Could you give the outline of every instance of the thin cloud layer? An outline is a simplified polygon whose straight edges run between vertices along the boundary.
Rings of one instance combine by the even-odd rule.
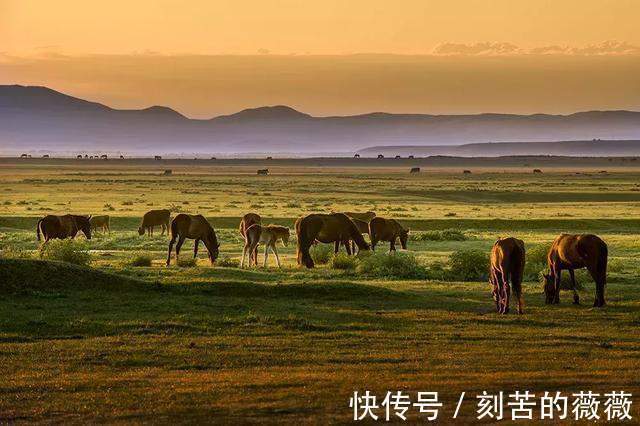
[[[511,43],[501,42],[486,42],[470,44],[454,43],[444,43],[435,47],[432,53],[439,56],[494,56],[517,55],[560,55],[601,56],[612,55],[616,56],[627,55],[640,55],[640,46],[636,46],[626,42],[611,40],[597,44],[593,44],[581,47],[554,45],[538,47],[528,49],[522,48]]]

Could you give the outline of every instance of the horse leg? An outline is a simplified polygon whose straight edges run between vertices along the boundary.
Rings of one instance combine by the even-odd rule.
[[[596,267],[591,265],[587,265],[587,269],[595,283],[596,287],[596,295],[593,306],[596,307],[601,307],[605,305],[605,301],[604,292],[606,280],[606,273],[600,273]]]
[[[240,265],[241,268],[245,267],[244,266],[245,257],[247,254],[249,246],[248,242],[245,239],[245,243],[243,249],[242,257]],[[250,266],[251,257],[249,254],[249,264]]]
[[[490,281],[490,282],[492,286],[492,294],[496,307],[496,311],[500,312],[500,301],[501,299],[499,282],[497,276],[496,270],[492,267],[491,266],[490,276],[491,274]]]
[[[181,248],[184,242],[186,237],[181,235],[178,240],[177,244],[176,245],[176,261],[178,260]]]
[[[351,248],[351,244],[349,240],[345,240],[343,243],[345,247],[345,249],[347,253],[347,255],[351,256],[352,254]]]
[[[554,273],[554,297],[553,304],[559,304],[560,302],[559,295],[560,297],[561,281],[561,275],[562,269],[558,268],[555,268]]]
[[[264,262],[263,267],[266,268],[267,266],[268,253],[269,247],[269,243],[266,243],[265,246],[264,258]]]
[[[351,244],[352,252],[354,255],[357,254],[357,246],[354,240],[351,240]]]
[[[503,270],[502,274],[503,280],[503,290],[504,294],[503,307],[503,314],[507,314],[509,312],[509,308],[511,291],[511,287],[509,282],[510,278],[507,274],[506,275]]]
[[[578,305],[580,304],[579,295],[577,291],[577,285],[576,283],[574,269],[569,269],[569,272],[572,284],[573,296],[573,303]]]
[[[340,244],[340,240],[338,240],[334,242],[334,254],[337,254],[339,252]]]
[[[167,262],[166,260],[166,265],[169,266],[170,264],[171,254],[176,238],[175,234],[171,239],[169,244]]]
[[[390,252],[395,252],[396,250],[395,244],[395,240],[392,240],[390,243]]]
[[[276,261],[278,268],[281,268],[281,263],[279,259],[279,254],[278,256],[277,248],[275,242],[274,243],[271,247],[272,250],[275,256],[276,260]]]
[[[194,243],[194,259],[196,259],[197,258],[198,248],[200,240],[198,239],[196,239]]]

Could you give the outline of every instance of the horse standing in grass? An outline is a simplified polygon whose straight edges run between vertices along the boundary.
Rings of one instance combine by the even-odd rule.
[[[574,271],[576,269],[586,268],[596,284],[596,294],[593,307],[601,307],[605,305],[606,274],[608,255],[608,248],[605,242],[596,235],[588,234],[577,235],[561,234],[554,241],[548,255],[548,262],[550,273],[544,275],[545,281],[544,290],[546,304],[559,304],[561,277],[562,270],[568,270],[573,285],[574,299],[574,304],[579,304],[579,296],[576,290],[576,285]]]
[[[41,241],[41,233],[45,240],[45,244],[51,239],[58,239],[75,238],[78,232],[82,231],[87,239],[91,239],[91,227],[90,222],[91,216],[74,215],[68,214],[59,216],[55,215],[48,215],[38,221],[37,226],[37,240]]]
[[[523,314],[522,282],[525,264],[525,249],[523,241],[509,236],[508,238],[500,239],[495,242],[492,248],[490,259],[490,268],[489,281],[492,287],[492,293],[497,309],[500,314],[507,314],[509,311],[509,306],[511,291],[512,287],[514,296],[518,302],[518,313]]]
[[[144,235],[146,230],[148,236],[153,236],[153,230],[155,226],[161,226],[162,230],[161,235],[164,235],[165,231],[169,232],[170,216],[170,211],[166,209],[161,209],[159,210],[151,210],[144,214],[141,224],[138,230],[139,235]]]
[[[110,235],[110,217],[107,215],[101,215],[97,216],[91,216],[90,221],[92,231],[96,231],[96,233],[99,228],[103,233],[108,232]]]
[[[327,243],[344,242],[348,254],[350,254],[349,240],[353,240],[360,250],[369,250],[370,246],[365,240],[352,220],[345,213],[331,213],[329,214],[311,214],[301,218],[296,221],[295,225],[298,242],[297,253],[297,261],[299,265],[303,265],[309,268],[314,268],[314,263],[309,251],[310,247],[316,240],[323,243]]]
[[[407,249],[407,244],[409,229],[405,229],[399,222],[394,219],[386,219],[379,217],[374,217],[369,224],[369,234],[371,241],[371,246],[374,251],[378,241],[386,241],[390,242],[390,251],[396,251],[395,243],[398,238],[401,244],[402,249]]]
[[[259,224],[253,224],[245,231],[245,244],[243,250],[243,254],[240,267],[244,267],[245,257],[248,257],[249,268],[252,262],[252,254],[257,253],[258,245],[261,243],[265,244],[264,267],[267,267],[268,250],[270,249],[275,255],[277,266],[281,268],[281,265],[276,246],[277,241],[281,240],[284,246],[288,246],[290,234],[289,228],[281,226],[273,225],[263,226]],[[254,258],[254,265],[257,266],[257,254]]]
[[[186,238],[194,239],[194,260],[197,256],[199,243],[201,240],[206,246],[211,264],[213,264],[218,257],[220,244],[218,243],[216,233],[204,216],[200,215],[178,214],[171,223],[171,239],[169,245],[166,265],[169,266],[171,257],[172,248],[177,238],[176,251],[176,260],[178,259],[181,248]]]
[[[256,213],[248,213],[243,216],[239,225],[239,231],[246,243],[247,240],[246,235],[246,230],[253,225],[256,224],[261,225],[261,217]],[[257,245],[254,251],[251,255],[253,254],[254,264],[257,264],[257,258],[258,250],[257,252]]]

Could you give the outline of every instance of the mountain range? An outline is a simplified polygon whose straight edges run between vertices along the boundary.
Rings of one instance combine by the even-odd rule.
[[[70,96],[45,87],[12,85],[2,85],[0,89],[0,153],[43,151],[62,152],[119,152],[156,154],[171,153],[298,153],[352,153],[358,151],[363,155],[375,154],[379,150],[414,150],[413,154],[420,155],[416,146],[439,155],[454,146],[465,145],[461,150],[476,155],[474,144],[490,145],[494,155],[511,155],[523,148],[522,142],[589,141],[592,143],[573,146],[574,155],[592,155],[589,150],[598,146],[599,155],[609,155],[600,140],[640,140],[640,111],[590,111],[564,115],[539,114],[527,115],[489,113],[470,115],[446,115],[373,113],[349,116],[315,117],[286,106],[271,106],[247,109],[234,114],[216,117],[207,120],[191,119],[167,107],[155,106],[139,110],[121,110]],[[552,145],[537,144],[535,153],[552,153],[543,151]]]

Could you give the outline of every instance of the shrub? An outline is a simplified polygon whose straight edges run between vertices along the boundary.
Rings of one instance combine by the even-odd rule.
[[[72,239],[65,239],[63,240],[51,240],[40,247],[40,256],[42,259],[59,261],[86,266],[91,263],[91,256],[86,243]]]
[[[323,244],[318,244],[311,247],[310,252],[312,258],[315,264],[327,264],[332,259],[333,253],[333,249],[334,251],[333,245]]]
[[[355,270],[357,263],[357,258],[354,256],[350,256],[345,253],[340,252],[340,253],[334,255],[329,263],[331,268],[335,269],[344,270]]]
[[[540,263],[547,264],[547,255],[551,246],[548,244],[539,244],[527,250],[526,251],[526,261],[534,263]]]
[[[453,229],[448,229],[444,230],[439,230],[420,232],[410,233],[410,239],[416,241],[465,241],[469,239],[469,237],[461,231]]]
[[[185,268],[188,267],[193,267],[197,266],[197,259],[195,259],[191,257],[179,257],[177,260],[177,266]]]
[[[127,265],[137,267],[148,267],[152,266],[152,260],[151,256],[145,253],[136,253],[127,263]]]
[[[238,259],[230,257],[231,256],[224,256],[219,259],[218,259],[216,263],[220,266],[223,267],[230,267],[237,268],[241,265]]]
[[[419,264],[415,256],[410,253],[397,252],[388,254],[361,252],[358,256],[356,271],[362,274],[383,278],[427,278],[427,271],[425,267]]]
[[[524,275],[524,281],[537,281],[541,279],[542,273],[546,273],[548,269],[547,262],[547,254],[551,245],[545,244],[540,244],[531,248],[526,251],[526,261]]]
[[[449,258],[449,266],[453,275],[459,279],[466,281],[485,281],[488,277],[489,259],[488,254],[483,251],[474,249],[469,249],[465,250],[458,250],[452,253]]]

